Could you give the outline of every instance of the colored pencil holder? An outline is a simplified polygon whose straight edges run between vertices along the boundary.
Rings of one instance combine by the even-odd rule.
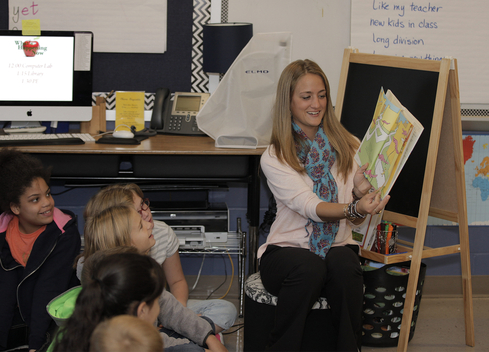
[[[398,231],[396,230],[389,231],[381,230],[377,230],[375,235],[376,237],[372,249],[372,251],[383,254],[391,254],[397,252],[397,245]]]

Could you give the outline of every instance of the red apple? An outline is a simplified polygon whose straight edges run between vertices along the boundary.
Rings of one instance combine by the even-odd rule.
[[[39,48],[39,43],[36,41],[25,41],[23,44],[23,49],[26,56],[27,57],[34,57]]]

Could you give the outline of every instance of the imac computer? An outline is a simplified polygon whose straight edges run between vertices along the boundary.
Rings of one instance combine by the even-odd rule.
[[[12,128],[32,127],[39,126],[39,122],[50,121],[90,121],[92,114],[92,71],[93,33],[89,32],[63,31],[41,31],[40,36],[32,36],[22,35],[21,31],[0,30],[0,121],[10,121]]]

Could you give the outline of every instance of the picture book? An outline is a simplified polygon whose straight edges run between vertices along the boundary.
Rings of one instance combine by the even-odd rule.
[[[375,189],[381,189],[381,197],[383,198],[388,194],[417,142],[424,128],[418,120],[404,107],[389,89],[385,94],[383,88],[381,88],[372,121],[367,131],[355,156],[355,160],[359,165],[370,164],[364,173],[366,177]]]

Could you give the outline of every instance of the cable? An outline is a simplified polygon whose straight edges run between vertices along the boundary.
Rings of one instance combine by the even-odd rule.
[[[77,187],[71,187],[67,189],[58,193],[51,193],[52,196],[55,196],[60,195],[66,193],[75,189]]]
[[[221,297],[218,299],[222,299],[225,298],[228,294],[230,292],[233,281],[234,275],[234,265],[231,257],[228,251],[226,249],[226,252],[230,260],[232,271],[231,280],[228,289],[225,294]]]
[[[212,294],[218,290],[227,280],[227,269],[225,264],[224,266],[225,273],[225,277],[224,281],[207,296],[206,300],[210,298]],[[222,256],[220,257],[223,258],[224,261],[224,257]]]
[[[244,323],[240,323],[242,324],[236,324],[231,327],[237,327],[236,329],[232,331],[228,330],[226,332],[222,332],[223,335],[227,335],[235,333],[243,328],[244,328]]]
[[[204,263],[205,258],[205,254],[204,252],[203,257],[199,271],[195,282],[192,288],[189,293],[191,293],[196,287],[199,281],[201,274]]]

